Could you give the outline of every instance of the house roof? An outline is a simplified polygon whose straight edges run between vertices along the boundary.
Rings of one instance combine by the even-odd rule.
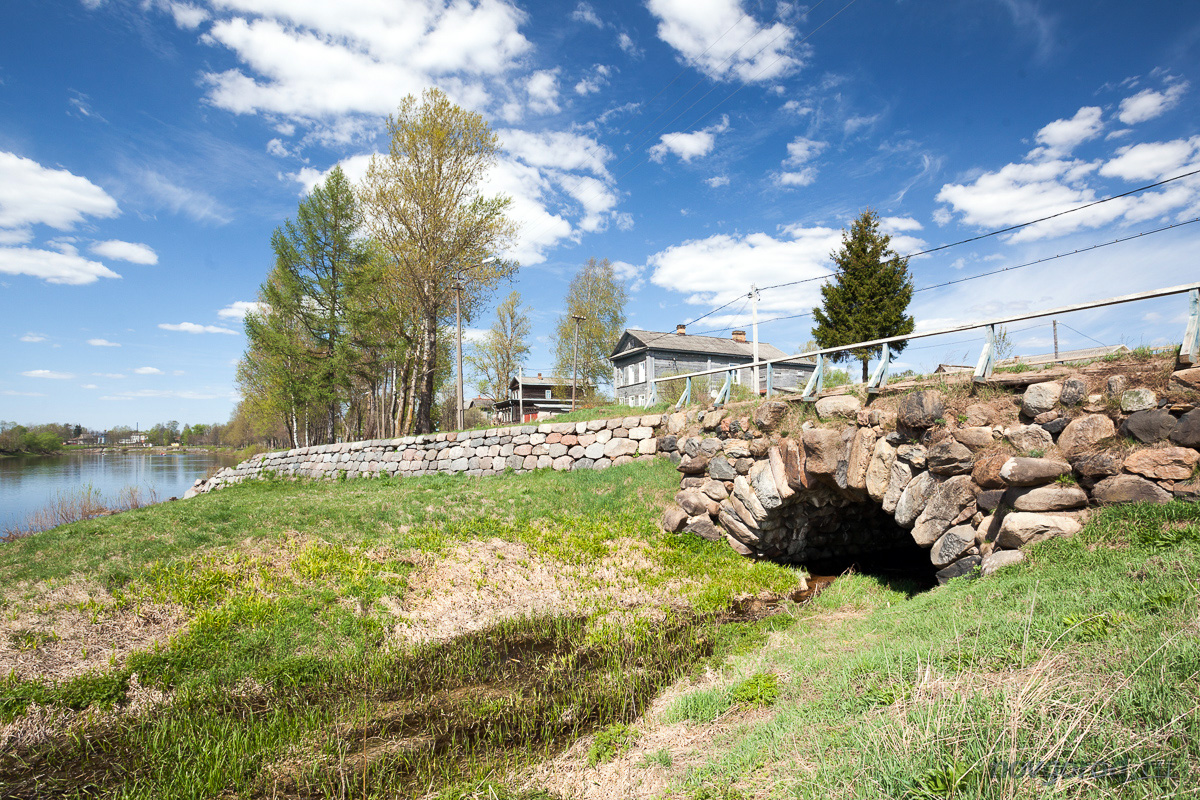
[[[626,329],[609,359],[645,348],[652,350],[743,357],[749,360],[753,358],[753,345],[751,341],[739,342],[730,338],[649,331],[638,329]],[[785,358],[789,355],[769,343],[759,341],[759,357],[763,360]],[[808,359],[797,359],[803,363],[810,363]]]
[[[1018,357],[1005,359],[997,362],[995,366],[1008,366],[1020,363],[1032,365],[1061,362],[1080,361],[1104,357],[1116,353],[1126,353],[1131,352],[1129,347],[1123,344],[1064,351],[1060,350],[1057,357],[1052,353]]]
[[[557,376],[538,376],[513,376],[510,380],[509,384],[510,390],[515,389],[521,386],[530,387],[534,387],[538,386],[545,387],[568,386],[571,384],[571,377],[561,378]],[[585,380],[580,379],[577,386],[582,387],[590,385]]]

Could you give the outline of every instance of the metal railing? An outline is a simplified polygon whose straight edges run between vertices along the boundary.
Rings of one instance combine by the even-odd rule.
[[[868,393],[878,393],[886,384],[891,355],[889,344],[985,328],[987,337],[973,374],[973,382],[983,382],[990,379],[995,365],[995,327],[1026,320],[1186,293],[1190,294],[1188,324],[1180,347],[1179,362],[1193,366],[1200,363],[1200,281],[1183,285],[989,320],[984,322],[956,326],[925,332],[889,337],[732,366],[715,368],[689,373],[653,378],[651,402],[657,402],[658,383],[683,379],[687,382],[674,407],[679,408],[691,402],[693,378],[725,373],[725,380],[714,405],[720,406],[727,402],[738,370],[766,366],[766,397],[773,395],[773,364],[815,357],[815,367],[801,395],[801,401],[815,402],[822,388],[827,355],[870,347],[882,347],[880,360],[866,385]]]

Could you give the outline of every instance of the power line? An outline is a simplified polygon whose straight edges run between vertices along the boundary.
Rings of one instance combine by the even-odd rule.
[[[1103,347],[1108,346],[1105,344],[1087,334],[1083,333],[1060,321],[1058,324],[1065,328],[1072,331],[1085,338],[1090,340]]]

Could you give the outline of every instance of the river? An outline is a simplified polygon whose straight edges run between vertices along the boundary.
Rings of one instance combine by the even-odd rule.
[[[0,531],[7,525],[23,523],[31,514],[45,507],[61,495],[73,494],[90,486],[115,505],[119,493],[127,486],[139,487],[144,498],[152,490],[159,500],[182,496],[197,478],[204,476],[212,467],[234,465],[238,459],[231,453],[175,452],[152,449],[133,452],[82,451],[53,456],[28,456],[0,458]]]

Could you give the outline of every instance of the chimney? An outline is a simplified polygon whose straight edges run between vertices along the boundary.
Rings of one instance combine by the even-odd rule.
[[[740,343],[746,343],[746,336],[744,330],[734,330],[732,333],[732,337],[733,341]]]
[[[537,374],[537,378],[540,379],[542,378],[542,375],[539,371]]]
[[[676,335],[686,335],[686,324],[677,324],[676,329]]]

